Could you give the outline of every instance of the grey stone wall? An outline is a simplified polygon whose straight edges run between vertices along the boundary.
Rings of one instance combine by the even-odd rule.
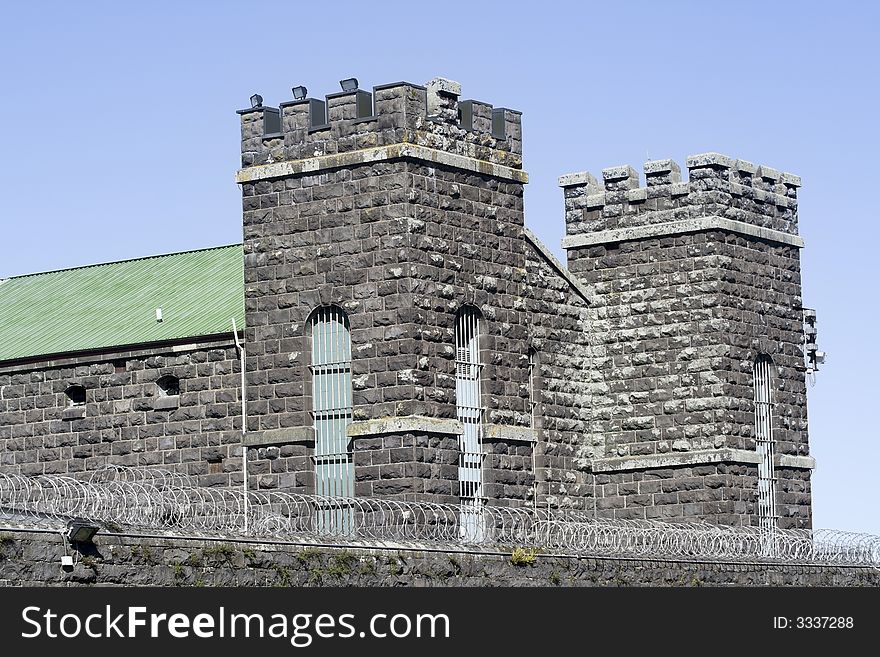
[[[658,519],[675,522],[703,519],[722,524],[739,525],[757,524],[757,465],[733,463],[726,463],[634,469],[620,472],[604,472],[595,474],[598,515],[626,519]],[[802,528],[810,525],[810,469],[777,468],[777,508],[780,528]]]
[[[546,254],[529,244],[526,257],[525,316],[528,345],[535,350],[536,363],[534,386],[534,427],[537,435],[536,454],[537,503],[540,507],[591,509],[594,490],[588,464],[603,444],[602,436],[595,433],[593,389],[599,378],[593,359],[592,328],[587,302],[578,290],[556,270]],[[520,379],[520,390],[528,385],[528,379]],[[527,401],[529,394],[520,392]]]
[[[311,425],[310,343],[306,328],[308,316],[320,305],[337,304],[347,312],[351,328],[356,419],[411,413],[414,401],[406,388],[413,385],[398,375],[398,369],[416,369],[410,364],[413,338],[412,306],[404,270],[407,265],[408,220],[406,214],[407,169],[405,163],[384,163],[365,168],[336,170],[308,176],[243,185],[244,207],[245,301],[247,321],[248,379],[252,394],[249,410],[249,432]],[[396,406],[410,401],[410,408]]]
[[[0,471],[24,474],[67,474],[80,477],[109,465],[159,467],[192,475],[202,486],[235,486],[242,482],[240,391],[240,362],[234,347],[227,340],[113,353],[45,362],[0,367]],[[295,471],[303,469],[287,466],[296,460],[295,447],[285,447],[267,455],[266,450],[252,450],[249,471],[255,476],[254,488],[292,487]],[[179,378],[180,395],[163,397],[156,381],[167,374]],[[84,386],[86,393],[85,406],[72,407],[65,392],[70,385]]]
[[[759,352],[772,356],[776,369],[774,428],[780,453],[804,455],[808,453],[805,374],[802,351],[803,336],[797,251],[790,247],[782,248],[717,231],[622,242],[569,250],[569,267],[594,291],[594,341],[604,349],[594,363],[605,372],[603,394],[596,404],[604,419],[605,457],[725,447],[754,449],[752,363]]]
[[[409,162],[392,162],[244,185],[246,310],[250,397],[249,432],[311,426],[310,342],[306,320],[318,305],[334,304],[346,310],[351,325],[354,421],[411,415],[455,419],[454,324],[456,311],[468,302],[483,312],[483,396],[488,424],[528,427],[531,421],[527,386],[530,333],[549,354],[546,379],[554,396],[544,408],[557,418],[575,422],[578,411],[571,408],[585,359],[573,353],[573,346],[585,344],[584,299],[573,300],[569,284],[544,264],[523,236],[522,186],[441,166],[429,167]],[[488,450],[487,470],[499,471],[492,497],[526,498],[532,494],[531,457],[520,444],[503,447],[504,440],[496,440]],[[449,481],[450,469],[399,466],[358,472],[362,490],[376,476],[411,480],[373,489],[425,492],[413,479],[414,471]],[[566,425],[564,440],[573,445],[578,425]],[[356,449],[373,449],[382,439],[371,442],[359,438]],[[380,459],[390,462],[391,455],[370,455],[372,466]],[[423,439],[442,443],[447,439],[437,434]],[[568,352],[553,364],[554,353],[563,348]],[[447,454],[439,465],[449,465]]]
[[[97,534],[94,549],[76,556],[76,565],[68,571],[59,565],[65,548],[56,534],[0,530],[0,586],[443,586],[548,586],[880,586],[880,573],[875,569],[757,563],[727,563],[599,558],[578,558],[538,555],[533,563],[516,565],[509,554],[497,554],[303,546],[232,541]]]
[[[355,477],[355,496],[360,497],[394,497],[419,500],[429,499],[437,502],[454,503],[458,502],[458,466],[459,448],[457,436],[438,432],[401,430],[379,434],[370,434],[353,438]]]

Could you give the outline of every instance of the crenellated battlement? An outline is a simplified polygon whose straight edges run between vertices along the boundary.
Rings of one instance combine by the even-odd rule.
[[[242,167],[297,161],[404,144],[414,145],[513,169],[522,169],[521,112],[473,100],[458,101],[462,87],[456,82],[441,78],[436,78],[424,86],[403,82],[375,86],[370,93],[360,89],[327,95],[324,99],[308,98],[281,103],[278,108],[261,106],[241,110]]]
[[[565,246],[576,246],[585,240],[576,236],[660,224],[668,224],[708,217],[716,217],[794,236],[798,234],[797,217],[797,188],[802,184],[799,176],[716,153],[705,153],[687,157],[688,180],[683,182],[679,165],[669,159],[648,161],[644,166],[645,186],[640,186],[640,176],[635,169],[627,165],[603,169],[601,182],[587,172],[567,174],[559,178],[559,185],[564,189],[567,237]]]

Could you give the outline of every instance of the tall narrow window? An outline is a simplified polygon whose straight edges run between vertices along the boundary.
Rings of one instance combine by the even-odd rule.
[[[754,366],[755,435],[757,452],[759,457],[758,472],[758,512],[760,528],[771,531],[777,527],[776,500],[776,481],[774,469],[775,442],[772,435],[772,361],[767,355],[760,355],[756,360]]]
[[[538,388],[538,352],[531,346],[528,350],[528,364],[529,368],[528,377],[528,390],[529,412],[530,428],[534,431],[537,427],[536,417],[538,401],[537,402]],[[532,458],[533,490],[533,504],[537,509],[538,489],[537,464],[537,443],[532,447]]]
[[[348,321],[344,312],[335,306],[317,309],[310,321],[312,348],[313,409],[315,437],[316,495],[349,499],[354,496],[354,473],[352,455],[346,430],[352,419],[351,343]],[[317,530],[327,533],[346,534],[352,530],[352,509],[339,501],[317,512]]]
[[[463,433],[460,438],[459,475],[461,507],[461,538],[472,541],[480,541],[483,536],[482,508],[483,498],[482,407],[480,397],[481,368],[479,343],[480,325],[479,311],[475,308],[467,306],[461,309],[456,317],[455,334],[456,402],[457,418],[463,425]]]

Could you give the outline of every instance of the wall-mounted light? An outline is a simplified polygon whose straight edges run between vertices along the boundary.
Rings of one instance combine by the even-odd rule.
[[[253,94],[250,98],[251,107],[254,108],[262,107],[263,101],[263,97],[259,94]]]
[[[90,543],[92,539],[99,529],[98,526],[84,519],[75,518],[68,521],[65,537],[72,543]]]
[[[811,375],[818,371],[820,365],[824,364],[826,360],[826,353],[818,349],[817,315],[815,309],[803,308],[804,332],[804,349],[807,373]]]
[[[349,78],[340,81],[340,86],[344,92],[356,91],[359,87],[358,79],[354,78]]]
[[[307,97],[308,91],[305,86],[299,85],[301,86],[296,86],[292,88],[292,93],[295,100],[302,100]]]

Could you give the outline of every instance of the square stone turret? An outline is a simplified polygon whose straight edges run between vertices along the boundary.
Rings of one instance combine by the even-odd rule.
[[[237,175],[243,194],[250,439],[255,447],[278,446],[287,459],[281,467],[304,473],[299,491],[315,492],[308,475],[315,468],[309,317],[319,307],[341,308],[349,321],[352,349],[353,421],[347,430],[352,442],[356,496],[390,495],[457,502],[460,423],[456,416],[454,325],[457,311],[469,303],[482,314],[481,356],[487,365],[483,389],[487,472],[505,470],[496,477],[485,475],[486,497],[522,499],[532,494],[534,475],[529,423],[529,402],[520,392],[529,374],[523,305],[526,266],[521,129],[520,113],[477,101],[459,101],[460,84],[440,77],[423,86],[402,82],[374,87],[371,93],[357,90],[241,111],[242,168]]]
[[[560,177],[565,198],[566,248],[569,269],[593,291],[595,363],[602,375],[601,394],[595,394],[596,432],[604,437],[604,457],[591,463],[606,498],[597,503],[606,513],[625,517],[705,517],[734,524],[758,522],[759,454],[757,439],[755,362],[761,357],[772,360],[771,421],[776,483],[773,497],[780,525],[810,526],[810,472],[815,463],[809,455],[804,356],[804,338],[797,208],[798,176],[715,153],[705,153],[687,158],[688,179],[683,181],[679,165],[670,160],[650,161],[644,167],[646,186],[640,186],[638,171],[626,165],[602,169],[601,181],[585,171]]]

